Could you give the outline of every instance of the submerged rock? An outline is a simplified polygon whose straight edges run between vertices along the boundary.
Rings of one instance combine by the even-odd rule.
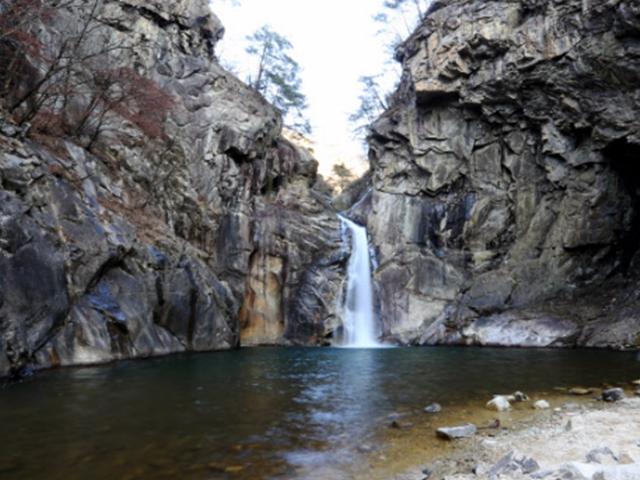
[[[500,412],[505,411],[511,409],[511,405],[507,397],[498,395],[500,396],[494,396],[494,398],[486,404],[486,408]]]
[[[425,413],[434,414],[439,413],[443,410],[441,405],[437,403],[433,403],[423,409]]]
[[[585,396],[590,395],[593,393],[593,389],[580,387],[574,387],[569,390],[569,394],[576,396]]]
[[[440,438],[448,440],[452,440],[471,437],[476,434],[477,430],[476,426],[472,424],[465,425],[453,427],[441,427],[436,430],[436,435]]]
[[[395,429],[408,429],[412,427],[413,427],[413,423],[409,422],[405,422],[398,420],[393,420],[389,425],[390,428]]]
[[[534,403],[533,408],[539,410],[549,409],[550,408],[550,404],[545,400],[539,400]]]
[[[369,444],[362,444],[357,447],[357,450],[361,453],[370,453],[374,451],[375,451],[375,447]]]
[[[529,397],[525,394],[523,392],[517,391],[512,395],[513,401],[520,403],[529,401]]]

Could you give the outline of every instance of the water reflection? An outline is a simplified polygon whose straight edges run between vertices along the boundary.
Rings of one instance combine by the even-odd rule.
[[[109,367],[66,370],[41,374],[29,382],[11,385],[0,390],[0,478],[94,479],[135,478],[348,478],[350,467],[363,461],[359,447],[376,440],[381,429],[387,429],[389,413],[420,412],[423,406],[436,400],[446,406],[474,398],[484,401],[490,394],[521,389],[530,393],[577,384],[598,386],[603,382],[626,381],[640,377],[637,355],[594,351],[439,349],[360,350],[338,349],[261,349],[123,363]]]

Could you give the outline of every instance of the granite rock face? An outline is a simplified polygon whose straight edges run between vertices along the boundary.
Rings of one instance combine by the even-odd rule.
[[[533,0],[505,1],[445,0],[434,2],[424,23],[396,52],[405,72],[391,108],[374,124],[370,138],[371,191],[360,204],[379,255],[380,267],[375,274],[380,296],[380,315],[386,337],[401,343],[548,346],[576,345],[627,347],[640,346],[639,293],[636,285],[640,226],[640,6],[630,0]]]
[[[255,92],[219,66],[213,51],[224,30],[205,0],[156,1],[121,0],[105,2],[99,27],[86,40],[88,44],[115,37],[120,45],[136,45],[135,49],[124,49],[118,61],[153,80],[174,97],[175,105],[166,123],[169,146],[150,140],[128,122],[116,117],[98,145],[90,150],[69,139],[33,135],[14,125],[6,114],[0,120],[0,375],[21,373],[24,369],[93,363],[187,351],[200,351],[233,348],[243,343],[314,342],[322,341],[325,321],[334,316],[335,305],[325,300],[340,290],[342,261],[338,221],[328,207],[327,194],[319,186],[315,159],[280,136],[281,115]],[[77,19],[78,10],[60,9],[40,34],[51,44]]]

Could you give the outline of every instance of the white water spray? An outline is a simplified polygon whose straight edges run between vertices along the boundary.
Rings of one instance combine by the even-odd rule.
[[[348,265],[346,298],[344,304],[342,346],[353,348],[377,348],[383,346],[377,341],[378,335],[373,305],[373,293],[371,269],[371,261],[366,228],[355,223],[345,217],[339,216],[342,222],[343,236],[350,232],[352,240],[352,250]]]

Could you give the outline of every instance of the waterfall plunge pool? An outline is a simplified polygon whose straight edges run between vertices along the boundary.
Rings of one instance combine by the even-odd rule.
[[[416,457],[428,462],[428,455],[450,446],[436,440],[432,429],[454,422],[487,422],[497,414],[483,409],[492,394],[522,390],[535,398],[548,398],[555,387],[590,386],[629,381],[640,377],[640,365],[636,354],[585,350],[519,350],[439,347],[353,350],[349,349],[260,348],[218,353],[176,356],[137,362],[129,361],[102,367],[66,369],[44,372],[20,383],[8,384],[0,389],[0,479],[133,479],[384,478],[382,466],[414,458],[403,440],[414,447]],[[388,427],[394,413],[415,423],[411,430],[395,430]],[[421,411],[429,402],[441,402],[445,411],[433,417]],[[500,414],[505,424],[518,413]]]

